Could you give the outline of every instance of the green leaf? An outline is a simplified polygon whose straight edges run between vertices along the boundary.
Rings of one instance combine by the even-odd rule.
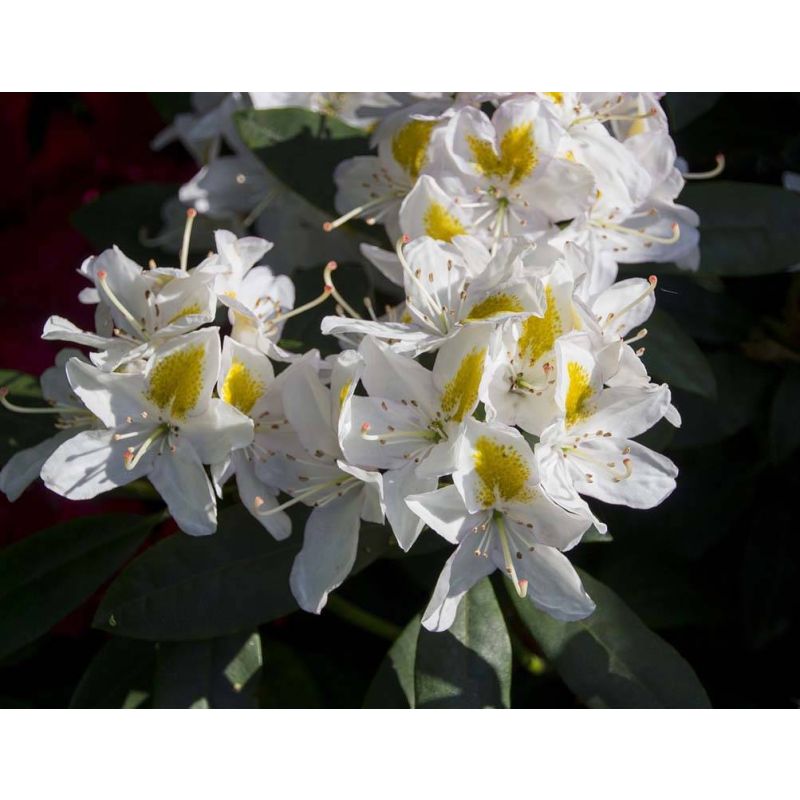
[[[644,341],[645,349],[643,360],[649,372],[654,378],[668,383],[671,387],[678,388],[708,398],[714,398],[716,393],[715,378],[708,361],[698,346],[683,330],[673,318],[660,309],[656,309],[646,323],[648,334]]]
[[[737,433],[754,419],[763,406],[762,398],[771,380],[771,370],[765,366],[736,353],[718,352],[709,355],[708,359],[715,377],[717,388],[717,397],[713,400],[692,395],[675,395],[673,399],[682,416],[682,425],[676,432],[670,444],[671,448],[699,447],[717,443]]]
[[[512,660],[511,644],[505,621],[489,580],[484,578],[463,597],[450,630],[436,633],[420,629],[417,644],[415,667],[415,683],[416,705],[420,708],[464,708],[509,707]]]
[[[581,571],[580,575],[586,589],[597,605],[596,611],[585,620],[570,622],[556,620],[537,608],[527,599],[520,599],[509,587],[509,594],[522,620],[567,685],[583,702],[592,707],[627,708],[709,708],[708,697],[691,667],[673,647],[647,628],[616,594],[603,584]]]
[[[156,654],[154,643],[112,636],[102,647],[92,661],[77,686],[70,702],[70,708],[120,708],[138,706],[152,694],[152,676]]]
[[[316,681],[304,659],[292,648],[281,642],[270,640],[263,640],[263,662],[261,686],[259,693],[259,707],[264,708],[322,708],[322,698]]]
[[[771,409],[770,432],[771,453],[774,461],[778,463],[786,460],[800,445],[800,427],[797,423],[798,410],[800,406],[800,367],[791,364],[787,369],[780,382],[774,396]]]
[[[365,132],[347,125],[340,120],[298,108],[244,110],[235,113],[234,117],[240,136],[270,171],[288,186],[320,209],[335,214],[334,203],[335,187],[333,179],[333,171],[343,160],[359,155],[367,155],[370,151]]]
[[[131,258],[142,264],[158,252],[146,244],[145,240],[156,235],[162,227],[162,206],[177,195],[179,185],[171,183],[141,183],[113,189],[81,207],[72,216],[72,223],[91,243],[98,252],[114,245],[118,246]]]
[[[299,107],[289,107],[272,109],[247,109],[235,112],[234,117],[239,134],[246,145],[255,151],[291,140],[299,136],[310,134],[324,141],[336,141],[344,139],[364,139],[366,135],[362,130],[348,125],[338,118],[324,115]]]
[[[14,454],[20,450],[33,446],[57,433],[54,427],[55,415],[28,415],[12,412],[0,406],[0,468]],[[38,379],[32,376],[15,370],[0,370],[0,387],[6,386],[9,390],[9,400],[20,401],[20,405],[43,406]]]
[[[415,684],[415,664],[418,638],[421,627],[421,616],[417,615],[412,619],[389,649],[368,689],[364,703],[364,708],[412,708],[416,707]]]
[[[303,525],[295,522],[293,536],[277,543],[240,504],[221,511],[218,532],[211,536],[198,538],[179,533],[157,544],[129,566],[109,588],[95,617],[94,626],[125,636],[162,641],[181,641],[216,638],[249,629],[292,612],[297,606],[289,587],[289,575],[294,558],[301,547]],[[362,524],[355,572],[380,556],[388,546],[390,534],[386,528]]]
[[[712,109],[720,99],[722,93],[686,92],[669,92],[664,100],[668,110],[672,131],[678,131],[686,127],[692,122]]]
[[[261,641],[258,632],[216,638],[208,641],[160,643],[158,651],[153,704],[157,708],[255,708],[257,704],[254,696],[262,665]]]
[[[177,114],[182,113],[188,113],[193,111],[190,92],[149,92],[148,96],[159,114],[165,122],[171,123]]]
[[[687,183],[680,197],[680,202],[696,211],[700,218],[701,273],[740,277],[783,272],[800,262],[800,236],[796,235],[800,215],[800,195],[775,186],[729,181]]]
[[[89,597],[134,554],[156,522],[156,518],[120,514],[88,516],[66,522],[40,532],[0,552],[0,657],[16,650],[40,636]]]

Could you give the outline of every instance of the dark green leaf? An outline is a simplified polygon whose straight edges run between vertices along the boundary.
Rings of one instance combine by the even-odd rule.
[[[359,155],[365,155],[370,152],[367,138],[364,132],[350,127],[339,120],[299,108],[244,110],[236,113],[235,118],[240,136],[266,166],[284,183],[318,208],[333,214],[335,189],[332,173],[343,160]]]
[[[513,604],[531,633],[570,689],[586,704],[593,707],[632,708],[682,708],[709,707],[708,697],[690,665],[667,643],[647,628],[635,614],[609,588],[581,571],[584,586],[597,605],[596,611],[587,619],[574,622],[562,622],[537,609],[529,600],[519,598],[509,589]]]
[[[308,666],[301,656],[292,648],[281,642],[263,639],[263,664],[261,686],[259,693],[259,707],[264,708],[318,708],[322,706],[322,700],[317,683]]]
[[[15,452],[35,445],[57,433],[54,427],[55,415],[26,415],[9,411],[0,406],[0,468]],[[44,406],[38,380],[32,376],[15,370],[0,370],[0,387],[6,386],[9,390],[9,400],[19,401],[20,405]]]
[[[125,570],[110,587],[95,617],[95,626],[129,637],[166,641],[182,641],[213,638],[243,631],[290,613],[298,608],[289,588],[289,572],[302,541],[302,525],[295,524],[293,535],[283,542],[276,542],[242,506],[236,505],[221,512],[217,534],[200,538],[177,534],[151,548]],[[388,546],[390,534],[386,528],[362,524],[355,572],[379,557]]]
[[[701,273],[738,277],[782,272],[800,262],[800,238],[797,233],[800,216],[800,195],[775,186],[729,181],[689,183],[680,196],[680,202],[695,210],[700,218]]]
[[[193,111],[191,100],[191,93],[187,92],[152,92],[148,94],[151,101],[158,112],[165,122],[170,123],[178,113],[188,113]]]
[[[718,395],[714,401],[694,395],[676,393],[673,399],[683,418],[682,425],[676,432],[671,444],[671,448],[697,447],[716,443],[738,432],[752,421],[762,405],[761,401],[770,381],[770,370],[764,366],[735,353],[718,352],[709,355],[708,359],[715,377]]]
[[[668,111],[672,130],[677,131],[683,129],[696,119],[711,110],[721,97],[721,93],[689,92],[670,92],[665,96],[665,101]]]
[[[787,459],[800,445],[800,425],[798,425],[798,411],[800,407],[800,367],[793,365],[787,369],[780,382],[773,398],[771,411],[770,440],[772,457],[777,462],[781,462]]]
[[[98,252],[114,245],[118,246],[131,258],[142,264],[159,253],[145,243],[147,239],[156,235],[162,227],[162,207],[166,201],[177,196],[178,184],[166,183],[140,183],[114,189],[81,207],[72,215],[72,223],[91,243]]]
[[[70,708],[120,708],[138,705],[152,694],[152,677],[156,653],[153,643],[113,636],[100,650],[92,661],[75,690],[70,703]]]
[[[157,708],[252,708],[257,706],[254,695],[262,665],[261,641],[259,633],[239,634],[204,641],[163,643],[158,645],[158,651],[153,705]]]
[[[716,386],[714,376],[706,358],[698,346],[669,315],[656,308],[646,324],[647,332],[643,360],[649,372],[654,378],[668,383],[671,387],[678,388],[705,397],[714,398],[716,391]]]
[[[84,517],[66,522],[40,532],[0,552],[0,656],[10,653],[37,638],[90,596],[121,566],[133,555],[155,523],[155,518],[116,514]]]
[[[462,708],[509,707],[512,660],[511,644],[505,621],[488,577],[476,584],[462,599],[450,630],[434,633],[420,628],[417,644],[415,668],[416,707]]]
[[[418,638],[421,628],[418,614],[411,621],[392,645],[382,662],[367,692],[364,704],[365,708],[412,708],[416,707],[415,686],[415,664]]]

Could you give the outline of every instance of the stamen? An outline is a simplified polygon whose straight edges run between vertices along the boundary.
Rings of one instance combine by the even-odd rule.
[[[335,261],[329,261],[325,268],[323,273],[325,285],[329,288],[337,302],[353,317],[362,320],[362,316],[352,308],[336,289],[332,279],[332,273],[338,266]]]
[[[646,112],[634,114],[592,114],[578,118],[572,122],[570,126],[575,125],[594,120],[601,122],[616,121],[634,121],[649,118],[657,113],[657,109],[653,107]]]
[[[383,444],[387,441],[392,441],[416,439],[423,439],[433,441],[437,441],[439,437],[435,432],[428,430],[392,431],[381,434],[370,434],[371,424],[365,421],[361,427],[360,437],[367,441],[376,441]]]
[[[0,387],[0,405],[10,411],[15,413],[32,414],[68,414],[78,412],[85,412],[85,410],[77,407],[61,406],[52,406],[36,408],[20,406],[8,400],[9,387]]]
[[[651,234],[639,229],[624,226],[609,222],[591,221],[593,226],[639,237],[649,242],[664,244],[674,244],[680,239],[680,227],[678,223],[672,223],[672,233],[670,237],[664,237]]]
[[[111,289],[107,281],[107,273],[104,269],[97,272],[97,279],[109,300],[117,309],[140,336],[143,340],[147,338],[141,325],[119,299]]]
[[[524,597],[522,583],[517,576],[514,566],[508,542],[508,538],[506,534],[504,516],[500,513],[494,511],[494,519],[496,523],[502,549],[505,565],[505,570],[511,578],[519,597]],[[527,591],[527,582],[525,585],[525,591]]]
[[[434,316],[438,316],[442,319],[446,333],[449,328],[446,316],[440,305],[428,291],[423,283],[412,268],[406,259],[403,250],[403,245],[411,241],[407,235],[404,235],[397,240],[395,246],[395,250],[404,271],[418,287],[422,294]]]
[[[325,232],[330,232],[347,222],[376,207],[394,198],[395,194],[387,194],[374,199],[363,204],[353,209],[335,220],[324,222],[322,227]]]
[[[366,296],[361,299],[368,312],[370,317],[373,321],[377,321],[377,317],[375,313],[373,304],[371,298]]]
[[[607,324],[613,320],[621,317],[631,309],[647,298],[651,294],[655,291],[658,283],[657,276],[651,274],[648,278],[649,287],[640,296],[616,312],[611,312],[607,315],[605,320],[601,323],[601,327],[605,328]]]
[[[168,430],[164,425],[156,427],[152,432],[139,447],[138,450],[131,447],[125,451],[124,458],[125,468],[130,471],[134,469],[148,451],[154,442],[166,436]]]
[[[622,459],[624,473],[615,472],[616,466],[616,462],[604,462],[587,455],[580,450],[579,447],[573,446],[571,447],[562,447],[562,451],[566,454],[571,454],[584,461],[595,465],[601,470],[608,472],[614,482],[620,482],[630,477],[633,470],[631,459],[627,456]],[[592,474],[587,473],[586,478],[591,483]],[[626,450],[623,450],[623,456]]]
[[[194,221],[197,215],[197,211],[193,208],[189,208],[186,213],[186,220],[182,244],[180,259],[180,269],[184,271],[188,270],[188,258],[191,233]]]
[[[288,319],[299,315],[321,304],[331,296],[333,289],[331,285],[326,285],[320,295],[312,300],[292,310],[285,313],[280,313],[273,317],[267,320],[268,324],[264,331],[265,335],[269,335],[277,326],[278,322],[282,323]]]
[[[635,336],[630,338],[622,341],[623,343],[629,345],[638,341],[646,337],[648,333],[647,329],[642,328]]]
[[[682,173],[683,177],[690,180],[705,180],[717,177],[724,171],[726,163],[724,154],[720,153],[715,156],[716,166],[711,170],[703,172],[686,172]]]
[[[312,487],[297,494],[292,496],[291,499],[273,508],[263,512],[258,512],[260,516],[269,516],[291,507],[318,493],[322,490],[331,487],[341,487],[347,484],[353,483],[358,480],[351,477],[349,478],[341,478]],[[262,497],[255,497],[254,504],[257,510],[265,503]]]

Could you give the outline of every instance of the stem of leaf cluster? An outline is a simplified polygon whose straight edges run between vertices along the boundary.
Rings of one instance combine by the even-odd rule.
[[[360,608],[354,604],[337,595],[329,595],[327,606],[330,611],[341,619],[353,625],[382,638],[393,641],[399,636],[402,631],[400,627],[394,624]]]

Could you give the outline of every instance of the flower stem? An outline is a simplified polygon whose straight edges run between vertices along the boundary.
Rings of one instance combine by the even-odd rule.
[[[382,638],[393,641],[401,634],[401,628],[394,624],[360,608],[354,604],[338,595],[329,595],[327,606],[330,611],[341,619],[350,623],[355,626]]]

